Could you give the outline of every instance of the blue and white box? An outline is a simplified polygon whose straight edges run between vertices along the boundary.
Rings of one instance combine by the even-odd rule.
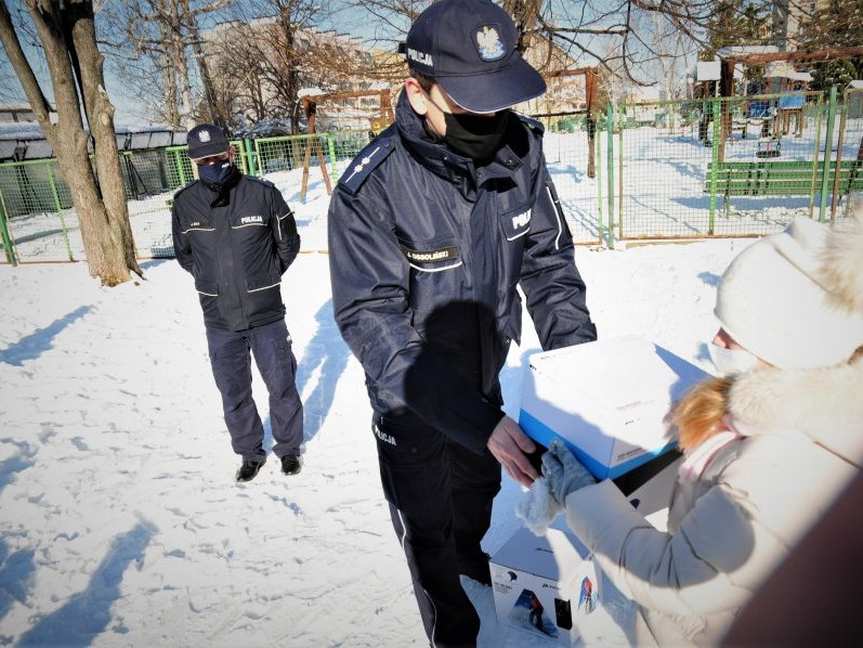
[[[664,420],[673,403],[679,400],[689,388],[709,375],[691,363],[652,342],[636,336],[629,336],[597,341],[536,354],[530,357],[523,381],[519,424],[530,437],[547,447],[555,437],[561,438],[597,479],[616,478],[668,451],[676,445]]]

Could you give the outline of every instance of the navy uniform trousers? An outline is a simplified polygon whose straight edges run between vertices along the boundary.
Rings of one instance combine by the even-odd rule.
[[[233,451],[245,459],[263,459],[267,456],[262,445],[264,433],[262,423],[252,396],[251,351],[269,393],[270,418],[276,456],[280,458],[290,454],[298,455],[303,438],[303,409],[295,383],[296,361],[291,348],[291,340],[285,323],[282,319],[272,323],[236,332],[210,327],[206,329],[209,354],[214,377],[222,398],[225,422],[231,437]]]
[[[487,556],[481,551],[480,542],[490,526],[493,500],[501,487],[501,466],[488,450],[478,454],[450,440],[412,415],[401,415],[396,418],[374,415],[373,431],[376,436],[383,490],[388,501],[395,532],[405,552],[426,634],[436,648],[474,646],[480,625],[478,615],[461,586],[459,575],[463,574],[484,580],[489,578]]]

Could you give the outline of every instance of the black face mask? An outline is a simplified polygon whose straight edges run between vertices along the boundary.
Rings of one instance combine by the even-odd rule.
[[[507,130],[511,111],[507,109],[499,111],[491,115],[466,113],[457,114],[449,113],[439,105],[426,93],[428,100],[443,113],[446,126],[446,133],[441,139],[452,149],[478,163],[485,163],[491,160],[499,148]],[[430,126],[426,121],[426,129],[437,138]]]
[[[201,180],[206,186],[216,193],[216,196],[211,203],[211,207],[222,207],[227,206],[230,202],[230,191],[237,183],[242,175],[234,164],[228,160],[224,160],[211,165],[206,165],[198,167],[198,173]]]
[[[233,173],[232,163],[228,159],[214,163],[200,166],[198,169],[199,176],[202,180],[211,185],[220,185],[230,178]]]
[[[446,144],[459,153],[481,164],[490,161],[500,147],[508,127],[511,111],[507,109],[499,111],[492,115],[460,114],[444,113],[446,132],[443,138]]]

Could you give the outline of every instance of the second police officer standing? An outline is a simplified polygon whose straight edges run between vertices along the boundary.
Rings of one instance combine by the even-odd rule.
[[[233,161],[233,151],[221,128],[205,123],[188,132],[188,154],[197,165],[199,178],[175,194],[172,217],[173,240],[177,261],[193,276],[203,312],[212,371],[222,398],[224,415],[234,452],[243,458],[236,476],[238,482],[253,480],[266,460],[263,426],[252,396],[251,352],[269,392],[269,410],[275,451],[285,474],[292,475],[301,470],[300,449],[303,438],[303,409],[295,384],[296,363],[285,321],[285,309],[280,292],[281,276],[296,258],[301,244],[294,218],[278,189],[272,183],[242,174]]]
[[[499,378],[511,340],[520,340],[522,303],[516,288],[521,285],[543,349],[547,350],[594,340],[597,334],[585,303],[585,287],[574,263],[572,240],[542,153],[542,125],[512,112],[510,106],[543,94],[546,83],[518,52],[519,33],[508,14],[488,0],[439,0],[423,12],[412,25],[404,45],[410,72],[398,101],[395,123],[366,147],[344,173],[332,198],[329,217],[329,244],[334,313],[342,335],[363,366],[372,407],[382,483],[396,533],[405,550],[426,635],[434,646],[474,646],[480,622],[460,583],[459,573],[489,584],[488,562],[479,544],[490,525],[492,502],[500,487],[501,465],[522,485],[538,477],[526,454],[536,449],[515,421],[504,415]]]

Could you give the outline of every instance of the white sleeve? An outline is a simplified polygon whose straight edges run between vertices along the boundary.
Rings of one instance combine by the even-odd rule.
[[[746,561],[753,551],[753,533],[751,524],[731,493],[721,486],[716,486],[698,499],[696,505],[685,517],[678,532],[671,534],[658,531],[635,509],[611,481],[606,481],[572,492],[566,499],[566,514],[569,525],[575,533],[593,552],[599,566],[620,590],[641,606],[661,612],[680,615],[702,615],[735,608],[745,603],[752,591],[734,583],[730,575]]]

